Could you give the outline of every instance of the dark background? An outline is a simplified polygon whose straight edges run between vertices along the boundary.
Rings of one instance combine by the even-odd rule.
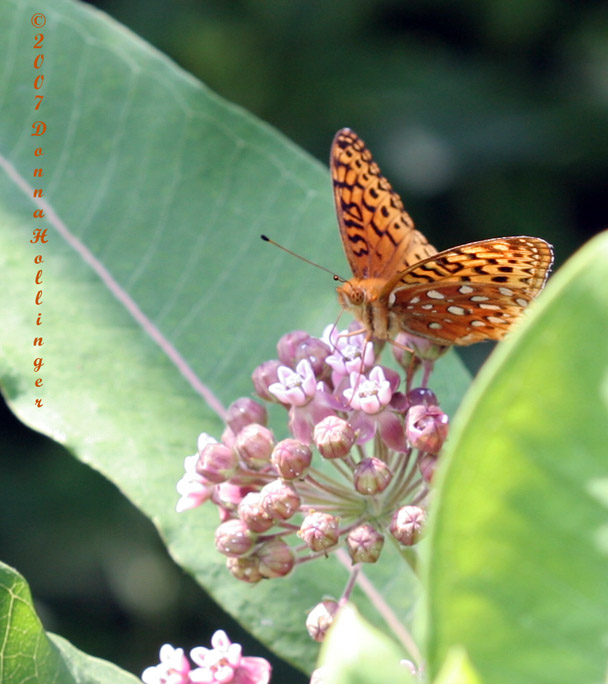
[[[218,93],[270,123],[325,163],[334,132],[345,125],[354,128],[366,141],[422,231],[438,249],[484,238],[523,234],[542,236],[555,246],[557,268],[581,244],[608,224],[606,207],[608,155],[608,4],[599,1],[493,0],[364,1],[360,0],[109,0],[95,4],[160,49]],[[78,647],[139,674],[146,665],[157,663],[158,647],[167,640],[176,646],[206,645],[213,630],[222,627],[252,655],[265,655],[261,646],[252,641],[169,560],[153,528],[113,486],[46,439],[21,426],[3,406],[0,449],[3,456],[0,533],[1,558],[21,571],[30,583],[45,626],[71,640]],[[491,345],[478,345],[464,352],[465,362],[475,370],[486,356]],[[275,682],[306,682],[275,661]]]

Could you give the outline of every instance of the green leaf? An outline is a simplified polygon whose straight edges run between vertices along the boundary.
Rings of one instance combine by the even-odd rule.
[[[448,652],[446,660],[442,666],[437,678],[433,682],[433,684],[482,684],[477,674],[474,670],[466,653],[462,648],[453,648]]]
[[[140,680],[111,664],[83,653],[60,637],[45,632],[33,606],[29,588],[21,575],[7,565],[0,563],[0,630],[2,646],[0,652],[0,680],[4,684],[48,684],[52,681],[56,684],[136,684]]]
[[[303,630],[304,615],[324,594],[341,595],[349,570],[333,558],[299,567],[292,578],[249,587],[230,577],[212,541],[218,515],[211,505],[179,515],[174,510],[184,457],[194,452],[198,433],[222,434],[221,405],[253,392],[249,375],[256,365],[276,355],[275,344],[280,334],[299,327],[318,335],[339,311],[331,278],[260,241],[262,231],[311,258],[345,275],[327,170],[267,126],[218,97],[128,31],[91,7],[68,0],[48,0],[43,4],[47,22],[43,30],[34,30],[29,19],[41,6],[30,0],[7,0],[0,4],[1,93],[20,95],[4,99],[0,132],[0,305],[3,315],[0,349],[0,383],[11,408],[26,424],[48,435],[113,481],[157,526],[174,558],[238,619],[277,652],[306,670],[315,661],[316,649]],[[382,564],[365,572],[400,618],[407,619],[419,586],[393,551],[387,549]],[[453,411],[469,380],[455,354],[448,354],[438,365],[436,387],[445,408]],[[33,66],[35,34],[43,32],[44,81],[42,105],[34,112]],[[380,622],[371,603],[358,589],[355,596],[365,616]],[[47,244],[31,243],[34,228],[48,229]],[[41,138],[32,138],[32,122],[43,120],[48,130]],[[277,437],[286,435],[284,419],[275,425]],[[32,199],[34,188],[43,189],[43,201]],[[33,219],[35,208],[44,208],[45,219]],[[36,373],[33,365],[37,356],[45,363]],[[42,337],[45,346],[33,347],[35,337]],[[43,177],[33,177],[35,168],[43,168]],[[41,147],[45,155],[34,157],[34,148]],[[34,302],[40,288],[43,304]],[[40,268],[42,285],[34,284]],[[39,253],[45,262],[33,263]]]
[[[416,681],[404,665],[400,665],[400,660],[405,657],[396,644],[364,620],[352,605],[346,604],[339,612],[327,635],[322,647],[319,664],[323,669],[323,684],[370,684],[374,682],[401,682],[405,684]]]
[[[603,233],[579,251],[550,283],[528,320],[487,365],[463,406],[449,444],[451,455],[440,483],[430,543],[429,592],[429,656],[431,673],[436,673],[450,647],[463,646],[484,684],[504,684],[513,682],[567,684],[599,683],[606,676],[608,632],[606,609],[608,602],[608,451],[608,233]]]

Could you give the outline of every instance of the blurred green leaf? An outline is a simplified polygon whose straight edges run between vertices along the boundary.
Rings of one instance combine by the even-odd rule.
[[[305,613],[326,593],[340,596],[349,572],[335,558],[299,567],[292,578],[249,587],[231,578],[212,542],[217,515],[212,506],[177,515],[175,484],[182,474],[184,457],[194,452],[199,431],[221,435],[220,404],[252,392],[250,373],[257,364],[275,355],[274,346],[281,333],[300,327],[318,335],[338,310],[331,279],[258,240],[262,231],[313,259],[345,274],[326,170],[264,124],[222,100],[132,34],[89,7],[66,0],[46,1],[44,100],[36,117],[46,122],[47,134],[33,144],[32,52],[21,48],[35,40],[29,16],[40,9],[36,2],[8,0],[0,5],[0,52],[4,66],[0,93],[16,94],[3,103],[1,128],[0,227],[1,385],[12,409],[25,423],[50,436],[112,480],[157,526],[175,559],[228,610],[277,653],[306,670],[317,654],[303,627]],[[400,619],[407,620],[419,586],[393,550],[386,549],[382,562],[366,572]],[[436,389],[447,411],[455,408],[469,380],[456,356],[450,353],[438,364]],[[33,221],[33,187],[43,187],[46,221]],[[35,306],[37,266],[32,259],[43,253],[43,305]],[[372,605],[357,588],[354,597],[366,617],[379,622]],[[48,227],[48,245],[30,244],[33,227]],[[43,408],[34,407],[36,377],[43,378]],[[45,362],[39,374],[33,372],[33,359],[40,354]],[[45,347],[32,348],[32,340],[42,334]],[[44,168],[43,178],[31,178],[38,165]],[[44,157],[32,156],[37,145],[44,147]],[[35,325],[37,311],[43,313],[42,326]]]
[[[443,664],[439,673],[433,684],[481,684],[481,681],[472,667],[469,659],[465,651],[460,648],[453,648],[448,652],[446,660]]]
[[[415,681],[406,666],[399,664],[404,655],[396,644],[364,620],[352,605],[347,604],[340,610],[329,631],[322,647],[319,664],[323,669],[323,684],[370,684],[374,682],[391,682],[407,684]]]
[[[430,544],[429,591],[429,646],[430,674],[436,674],[450,647],[463,646],[484,684],[514,683],[596,684],[606,677],[608,632],[606,609],[608,602],[608,343],[608,233],[603,233],[578,252],[552,281],[527,322],[501,348],[483,371],[461,410],[450,440],[450,458],[440,480]]]
[[[140,680],[111,664],[83,653],[61,638],[45,632],[33,606],[29,589],[23,577],[7,565],[0,563],[0,628],[2,647],[0,651],[0,680],[4,684],[48,684],[52,681],[56,684],[135,684]]]

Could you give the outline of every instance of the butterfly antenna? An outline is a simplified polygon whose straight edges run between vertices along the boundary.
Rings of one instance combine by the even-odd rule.
[[[266,236],[265,234],[260,235],[262,240],[272,244],[285,252],[303,261],[324,271],[328,273],[332,276],[335,281],[342,282],[347,282],[342,278],[334,274],[331,270],[316,263],[292,251]]]

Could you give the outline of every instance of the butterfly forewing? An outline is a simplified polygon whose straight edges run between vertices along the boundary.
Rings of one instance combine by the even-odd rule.
[[[435,253],[436,249],[417,231],[400,198],[383,175],[363,141],[352,130],[344,128],[337,133],[333,142],[330,162],[336,208],[343,245],[354,276],[362,278],[390,278],[397,272]]]
[[[467,244],[438,253],[415,228],[401,201],[381,172],[362,140],[351,130],[343,129],[335,135],[331,155],[331,168],[336,208],[343,245],[354,276],[337,289],[342,305],[353,312],[371,338],[394,339],[400,330],[424,337],[442,345],[466,345],[487,339],[501,339],[544,285],[552,262],[552,247],[541,239],[523,236],[491,239]]]
[[[553,259],[551,247],[542,239],[520,236],[471,243],[442,252],[417,264],[396,276],[387,286],[389,310],[404,331],[432,339],[440,344],[466,345],[487,339],[497,340],[502,339],[530,302],[543,287]]]

